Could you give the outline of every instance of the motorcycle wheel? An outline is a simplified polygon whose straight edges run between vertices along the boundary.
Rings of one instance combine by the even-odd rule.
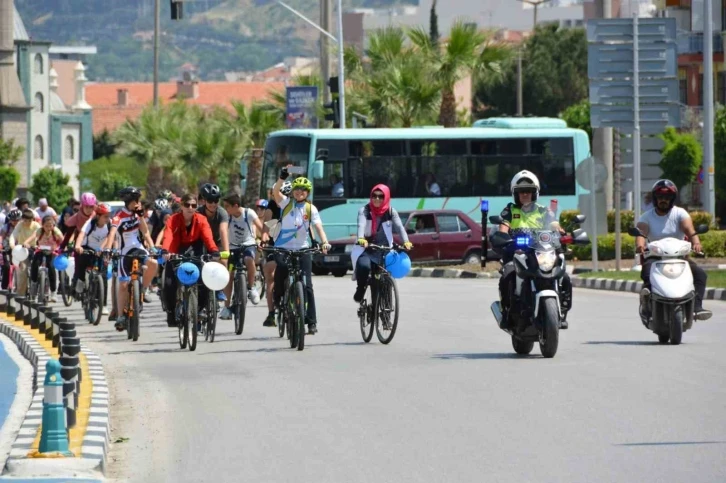
[[[658,334],[658,339],[660,344],[667,344],[669,341],[670,336],[666,334]]]
[[[520,355],[526,355],[530,354],[533,349],[534,345],[534,341],[524,341],[513,336],[512,337],[512,345],[515,352]]]
[[[678,345],[681,343],[683,331],[684,319],[684,315],[683,308],[679,306],[674,309],[671,314],[670,321],[670,328],[669,332],[671,345]]]
[[[559,313],[556,299],[552,298],[546,298],[540,313],[542,320],[542,326],[539,343],[542,356],[546,358],[551,358],[555,356],[558,348],[559,326]]]

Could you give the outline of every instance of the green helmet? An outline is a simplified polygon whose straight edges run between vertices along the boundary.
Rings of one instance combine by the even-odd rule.
[[[292,181],[292,190],[298,189],[302,189],[311,192],[312,190],[312,184],[308,178],[302,177],[298,177]]]

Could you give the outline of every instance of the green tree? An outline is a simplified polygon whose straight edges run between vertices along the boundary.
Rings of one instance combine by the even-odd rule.
[[[469,75],[476,77],[497,78],[501,72],[502,65],[510,56],[510,48],[493,40],[493,32],[487,32],[479,31],[473,26],[462,21],[458,21],[453,24],[448,38],[443,47],[433,43],[428,33],[421,27],[410,30],[408,35],[412,43],[416,46],[427,63],[431,65],[436,80],[441,91],[441,103],[439,109],[439,124],[449,128],[457,126],[456,100],[454,92],[454,88],[457,82]]]
[[[12,200],[16,195],[16,190],[20,180],[20,175],[17,170],[11,167],[4,166],[0,166],[0,200]]]
[[[112,141],[111,136],[107,129],[104,128],[102,132],[93,136],[93,153],[94,159],[103,158],[103,157],[108,158],[115,154],[116,148],[116,144]]]
[[[584,99],[576,104],[569,106],[560,114],[560,118],[566,121],[568,127],[586,131],[590,139],[590,143],[592,146],[592,129],[590,123],[590,103],[588,99]]]
[[[663,176],[670,180],[680,188],[693,181],[698,173],[702,162],[703,155],[701,146],[694,136],[688,133],[679,133],[670,126],[662,136],[666,144],[662,152],[662,156],[659,165],[663,171]]]
[[[117,173],[106,173],[99,179],[98,188],[95,192],[97,196],[100,200],[113,200],[117,199],[119,191],[125,187],[133,185],[132,181],[128,176]]]
[[[100,158],[80,164],[80,174],[81,190],[95,193],[99,193],[101,178],[106,174],[111,174],[120,177],[125,177],[129,179],[131,185],[140,187],[146,185],[148,171],[141,166],[137,161],[129,157],[118,155],[114,155],[107,158]]]
[[[12,166],[20,160],[26,150],[21,146],[16,146],[14,140],[5,141],[4,139],[0,138],[0,166]]]
[[[36,201],[42,198],[47,198],[49,205],[57,209],[64,206],[69,198],[73,195],[73,191],[69,184],[70,180],[70,176],[61,172],[60,170],[50,167],[46,167],[37,172],[32,178],[32,183],[29,190],[33,197]]]
[[[716,195],[722,202],[726,201],[726,107],[720,106],[715,114],[714,134],[715,146],[715,155],[714,160],[715,168],[714,179],[715,181]]]
[[[587,42],[584,29],[578,28],[560,28],[555,25],[539,25],[532,36],[524,42],[522,55],[523,71],[523,105],[525,114],[554,117],[569,107],[588,97],[587,54]],[[490,77],[481,77],[477,87],[476,97],[481,116],[502,115],[516,115],[516,90],[517,68],[515,58],[504,65],[502,78]]]
[[[437,0],[432,1],[432,6],[430,10],[429,25],[429,34],[430,40],[432,45],[438,46],[440,37],[438,26],[438,18],[436,10]]]

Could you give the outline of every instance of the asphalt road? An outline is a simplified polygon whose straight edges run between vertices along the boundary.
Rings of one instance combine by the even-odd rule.
[[[199,342],[195,353],[179,349],[176,330],[167,328],[157,301],[144,310],[140,341],[132,343],[105,321],[99,327],[82,326],[80,337],[102,357],[112,390],[112,439],[129,438],[111,446],[109,479],[120,481],[259,482],[433,482],[446,481],[527,482],[726,482],[726,350],[726,303],[709,302],[716,315],[685,334],[682,346],[663,346],[639,322],[635,295],[583,290],[576,290],[569,331],[563,332],[556,358],[526,357],[514,356],[508,336],[497,328],[487,306],[496,296],[496,280],[406,279],[400,283],[402,313],[398,333],[390,346],[362,343],[352,300],[353,284],[347,279],[315,278],[320,333],[308,339],[304,353],[290,350],[274,329],[261,327],[265,308],[250,308],[244,335],[234,336],[231,321],[220,321],[216,343]]]

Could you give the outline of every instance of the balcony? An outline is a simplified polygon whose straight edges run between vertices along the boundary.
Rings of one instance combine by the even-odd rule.
[[[677,54],[690,54],[703,53],[703,33],[692,33],[681,31],[679,30],[677,40]],[[713,53],[720,53],[724,52],[724,43],[721,33],[717,33],[713,35]]]

